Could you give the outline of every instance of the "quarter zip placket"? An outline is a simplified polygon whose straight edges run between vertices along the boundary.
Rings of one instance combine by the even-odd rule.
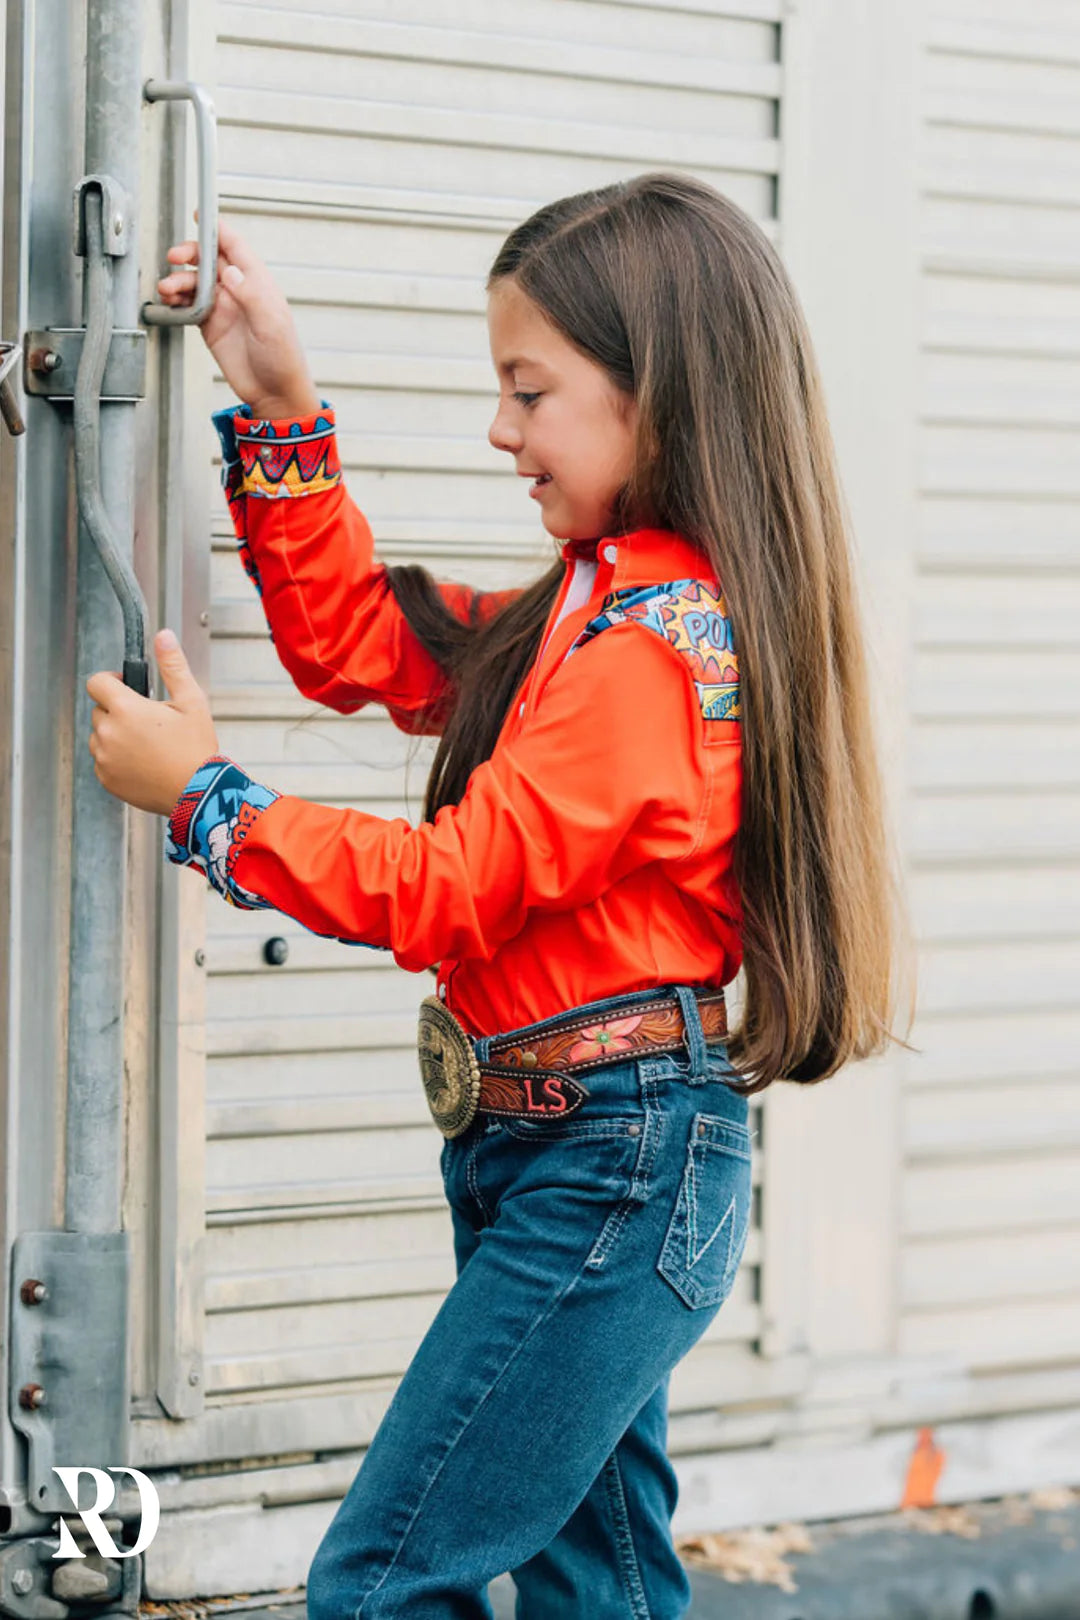
[[[518,724],[523,719],[531,703],[537,680],[557,653],[561,657],[569,647],[580,627],[576,623],[568,625],[582,609],[590,606],[597,594],[597,583],[612,572],[615,550],[613,546],[600,546],[595,559],[573,558],[553,609],[548,628],[539,653],[532,666],[517,707]]]

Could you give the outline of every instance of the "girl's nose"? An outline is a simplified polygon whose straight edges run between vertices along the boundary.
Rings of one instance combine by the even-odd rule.
[[[495,415],[488,432],[489,441],[494,448],[515,454],[522,447],[523,441],[520,431],[510,423],[501,405]]]

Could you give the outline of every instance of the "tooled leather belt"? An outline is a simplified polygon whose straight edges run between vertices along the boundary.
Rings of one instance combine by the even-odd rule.
[[[495,1036],[483,1063],[477,1060],[474,1040],[444,1004],[434,996],[425,997],[420,1006],[418,1040],[421,1075],[433,1120],[446,1138],[463,1134],[478,1112],[536,1119],[567,1115],[579,1109],[590,1093],[574,1076],[642,1053],[657,1054],[682,1048],[685,1044],[684,1022],[678,997],[672,995],[628,1004],[601,1017],[584,1013],[545,1033],[540,1025],[533,1037]],[[721,1040],[727,1036],[726,1004],[722,988],[693,989],[705,1040]]]

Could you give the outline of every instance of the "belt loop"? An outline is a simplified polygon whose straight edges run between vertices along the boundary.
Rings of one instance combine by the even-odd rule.
[[[684,985],[674,985],[674,990],[679,1002],[684,1022],[684,1039],[690,1057],[691,1073],[688,1078],[690,1084],[702,1084],[708,1079],[707,1067],[708,1055],[696,997],[692,988]]]
[[[478,1063],[482,1064],[487,1061],[494,1036],[490,1035],[485,1035],[480,1037],[470,1036],[475,1055]]]

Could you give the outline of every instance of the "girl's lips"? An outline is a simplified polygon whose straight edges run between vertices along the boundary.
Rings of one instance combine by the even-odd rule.
[[[538,477],[531,486],[529,491],[530,497],[536,498],[540,493],[551,481],[551,475],[545,474]]]

